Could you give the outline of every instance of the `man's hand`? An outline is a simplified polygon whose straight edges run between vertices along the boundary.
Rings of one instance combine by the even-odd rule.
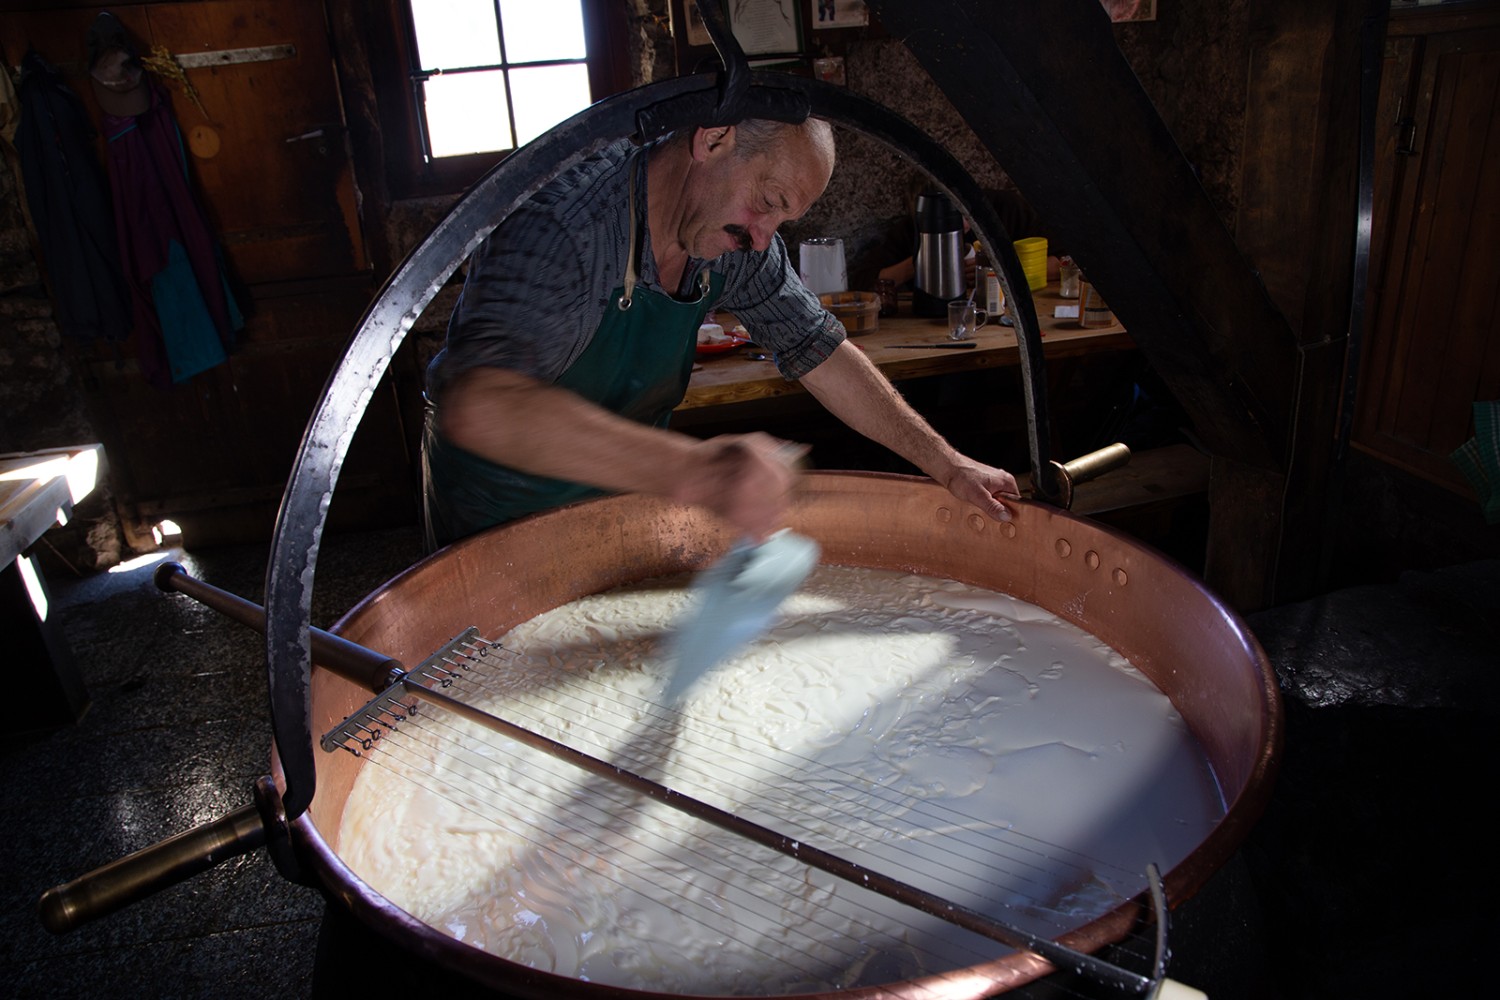
[[[672,499],[705,507],[734,526],[739,532],[759,542],[782,526],[789,508],[790,492],[796,476],[793,446],[763,433],[724,435],[702,442],[690,453],[687,471],[672,490]]]
[[[953,449],[927,422],[908,405],[864,353],[846,340],[824,363],[802,377],[802,384],[829,410],[854,429],[905,458],[950,490],[957,499],[976,505],[997,521],[1010,521],[1012,514],[996,496],[1019,497],[1018,485],[1011,473],[976,462]]]
[[[965,458],[956,464],[951,474],[943,484],[956,498],[978,507],[994,520],[1005,522],[1012,521],[1012,513],[998,497],[1019,499],[1019,488],[1013,475],[1005,470],[981,464]]]

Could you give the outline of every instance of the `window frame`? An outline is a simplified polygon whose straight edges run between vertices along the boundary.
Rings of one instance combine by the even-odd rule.
[[[468,188],[511,151],[507,150],[428,159],[424,153],[423,116],[419,106],[422,96],[413,22],[407,0],[385,0],[387,30],[380,39],[372,39],[371,64],[380,116],[386,181],[392,200],[455,194]],[[630,88],[633,84],[629,70],[627,5],[619,0],[579,0],[583,16],[589,85],[594,102]]]

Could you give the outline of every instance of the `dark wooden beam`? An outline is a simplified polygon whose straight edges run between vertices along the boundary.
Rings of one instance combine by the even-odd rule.
[[[1359,18],[1376,0],[1272,0],[1272,12],[1254,17],[1246,134],[1242,162],[1247,185],[1241,219],[1255,242],[1251,255],[1232,237],[1116,44],[1110,22],[1097,0],[1055,0],[1046,4],[995,3],[976,0],[870,0],[891,35],[901,38],[1100,290],[1191,418],[1197,435],[1214,454],[1206,579],[1230,603],[1246,611],[1313,588],[1344,348],[1354,227],[1355,104]]]
[[[1280,470],[1286,463],[1296,356],[1291,330],[1238,249],[1115,42],[1110,22],[1097,0],[1057,0],[1044,4],[996,3],[979,0],[871,0],[886,30],[906,44],[1100,290],[1194,421],[1195,430],[1212,451],[1254,466]]]
[[[1251,580],[1238,581],[1242,604],[1257,606],[1305,598],[1326,589],[1332,518],[1339,517],[1339,421],[1353,326],[1358,323],[1355,300],[1366,285],[1359,266],[1361,149],[1374,122],[1361,123],[1367,91],[1378,84],[1388,0],[1264,0],[1248,9],[1250,39],[1242,182],[1234,236],[1294,329],[1299,359],[1294,385],[1296,405],[1287,478],[1280,496],[1281,536],[1273,572],[1256,592]],[[1225,552],[1234,544],[1236,525],[1213,523],[1209,549]]]

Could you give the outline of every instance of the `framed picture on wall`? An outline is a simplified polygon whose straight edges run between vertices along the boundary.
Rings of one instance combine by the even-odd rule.
[[[805,0],[808,6],[807,22],[813,30],[836,28],[862,27],[869,24],[869,12],[865,0]]]
[[[797,0],[728,0],[729,28],[747,56],[801,53],[801,26]]]

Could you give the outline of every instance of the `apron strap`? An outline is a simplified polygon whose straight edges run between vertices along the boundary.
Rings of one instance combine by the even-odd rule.
[[[638,245],[637,222],[635,199],[637,164],[633,162],[630,168],[628,192],[629,236],[626,266],[623,278],[623,294],[617,299],[616,306],[620,311],[627,311],[632,305],[634,288],[638,281],[637,256]],[[711,281],[709,269],[705,268],[698,275],[699,293],[699,301],[709,294],[711,289]]]
[[[622,313],[631,307],[633,300],[633,292],[638,279],[637,264],[637,222],[635,198],[637,163],[631,162],[628,189],[629,240],[626,267],[623,279],[623,292],[615,304]]]

